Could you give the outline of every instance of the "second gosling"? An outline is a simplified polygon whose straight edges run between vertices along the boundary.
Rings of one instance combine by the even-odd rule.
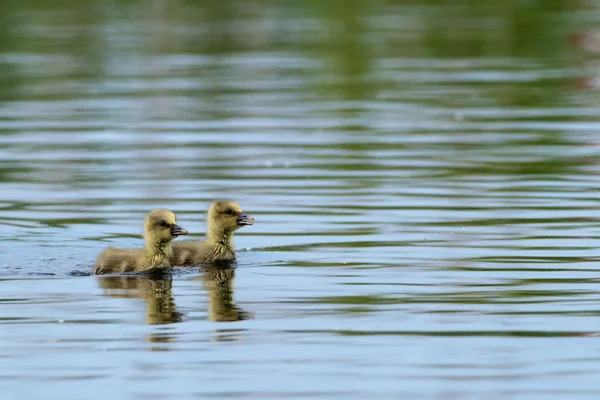
[[[92,270],[92,274],[98,275],[101,274],[131,272],[140,272],[150,270],[156,268],[165,268],[171,266],[171,261],[172,249],[171,244],[172,240],[181,235],[187,235],[188,231],[176,224],[176,218],[174,213],[166,209],[155,209],[148,214],[145,218],[144,225],[144,231],[145,249],[120,249],[109,247],[100,254]]]
[[[224,261],[231,261],[236,259],[233,242],[233,232],[244,226],[253,225],[254,218],[250,215],[244,214],[238,204],[229,200],[216,200],[210,206],[208,210],[206,224],[206,240],[202,241],[185,241],[173,244],[173,251],[172,262],[173,266],[186,266],[210,263]]]

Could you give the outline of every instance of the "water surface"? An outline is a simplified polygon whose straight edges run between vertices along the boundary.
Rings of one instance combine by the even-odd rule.
[[[3,3],[0,19],[0,387],[4,399],[63,398],[163,399],[213,398],[364,399],[596,399],[600,393],[597,381],[598,319],[598,150],[600,126],[596,69],[600,9],[597,1],[574,5],[559,1],[459,2],[428,1],[232,2],[59,2],[52,5],[35,1]],[[139,247],[143,214],[158,206],[175,210],[180,225],[202,238],[206,208],[212,199],[223,197],[235,199],[257,222],[236,232],[238,262],[230,266],[178,269],[165,276],[92,277],[87,274],[97,254],[106,246]]]

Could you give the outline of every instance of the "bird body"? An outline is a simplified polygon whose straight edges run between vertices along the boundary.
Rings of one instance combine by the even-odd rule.
[[[155,209],[146,216],[144,224],[144,233],[145,247],[142,249],[121,249],[110,247],[101,252],[92,270],[93,274],[121,273],[126,272],[138,272],[150,270],[156,268],[166,268],[171,266],[172,250],[171,243],[173,239],[180,235],[185,235],[189,232],[176,224],[176,218],[174,213],[165,209]]]
[[[211,243],[204,241],[185,241],[176,246],[173,247],[173,257],[172,257],[174,265],[179,266],[204,264],[216,261],[231,261],[236,259],[235,251],[232,245],[217,243]]]

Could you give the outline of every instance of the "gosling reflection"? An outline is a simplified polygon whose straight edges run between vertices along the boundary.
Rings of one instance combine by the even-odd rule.
[[[176,311],[176,307],[172,295],[172,280],[169,274],[152,274],[154,275],[134,276],[102,276],[98,277],[99,285],[104,291],[104,295],[108,297],[123,298],[137,298],[144,299],[146,304],[146,324],[151,325],[168,324],[182,321],[182,314]]]
[[[226,322],[246,320],[254,318],[254,313],[245,311],[241,309],[234,304],[233,297],[234,291],[233,286],[233,282],[235,275],[235,270],[230,263],[221,263],[219,264],[202,267],[200,270],[201,274],[199,278],[204,282],[204,287],[207,291],[209,303],[208,309],[209,315],[209,320],[217,322]]]

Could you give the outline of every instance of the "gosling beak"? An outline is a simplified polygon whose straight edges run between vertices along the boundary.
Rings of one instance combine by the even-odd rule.
[[[238,212],[237,224],[242,226],[249,225],[253,225],[254,218],[251,216],[240,212],[239,214]]]
[[[172,236],[187,235],[188,233],[189,232],[185,229],[175,224],[171,226],[171,234]]]

